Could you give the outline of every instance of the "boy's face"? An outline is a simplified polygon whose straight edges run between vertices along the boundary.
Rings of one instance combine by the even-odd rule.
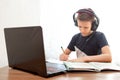
[[[77,20],[78,26],[80,31],[83,37],[84,36],[89,36],[87,35],[91,34],[92,30],[91,31],[92,23],[91,21],[83,21]]]

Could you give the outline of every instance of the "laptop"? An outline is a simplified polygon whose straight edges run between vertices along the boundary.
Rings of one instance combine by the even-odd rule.
[[[17,69],[28,72],[39,75],[43,77],[49,77],[60,74],[65,72],[66,70],[65,66],[62,64],[52,63],[46,62],[44,47],[43,35],[42,28],[41,26],[29,26],[27,27],[16,27],[4,28],[5,39],[7,52],[8,60],[9,67],[14,68],[12,69]]]

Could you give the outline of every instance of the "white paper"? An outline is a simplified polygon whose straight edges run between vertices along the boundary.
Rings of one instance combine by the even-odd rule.
[[[78,58],[82,57],[87,56],[86,53],[85,53],[79,49],[75,46],[75,49],[77,57]]]
[[[52,63],[63,64],[63,61],[61,61],[56,59],[50,58],[52,59],[48,59],[45,61]]]

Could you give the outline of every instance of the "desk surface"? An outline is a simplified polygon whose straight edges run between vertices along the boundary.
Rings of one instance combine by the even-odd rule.
[[[72,73],[70,72],[56,76],[48,78],[44,78],[37,75],[36,75],[29,73],[14,69],[12,69],[8,67],[2,67],[4,68],[0,68],[0,80],[116,80],[120,79],[120,72],[110,71],[104,71],[99,73],[93,72],[72,72]]]

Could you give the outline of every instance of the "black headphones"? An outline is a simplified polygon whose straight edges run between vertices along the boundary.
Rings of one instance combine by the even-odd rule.
[[[81,13],[86,13],[94,16],[95,18],[93,22],[92,21],[92,26],[91,30],[96,31],[97,27],[98,29],[99,23],[99,19],[91,8],[86,8],[88,9],[81,9],[74,13],[73,15],[73,19],[75,26],[79,26],[78,25],[76,17],[77,12],[78,14]]]

